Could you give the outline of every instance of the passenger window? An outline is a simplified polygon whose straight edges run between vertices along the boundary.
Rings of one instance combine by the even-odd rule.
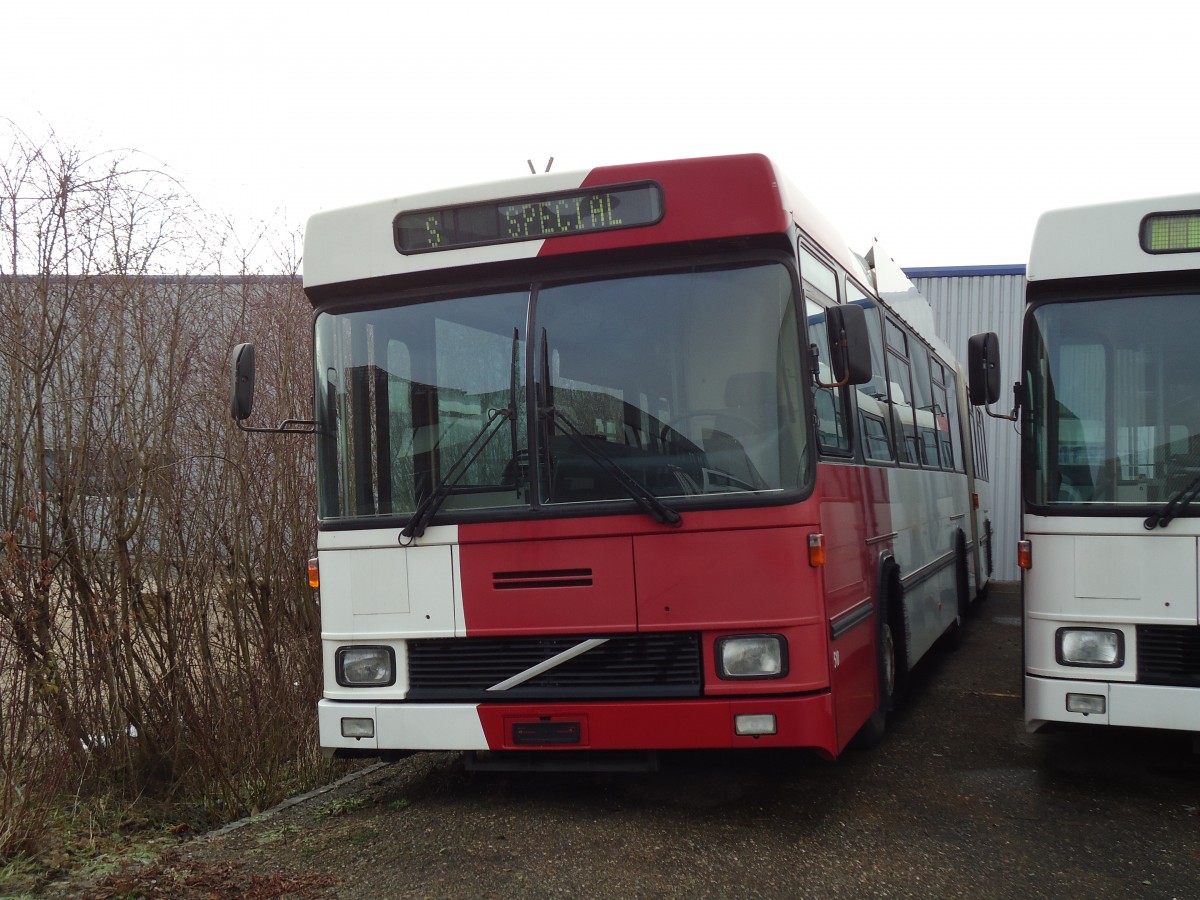
[[[934,359],[934,379],[935,405],[940,404],[946,423],[946,430],[939,430],[939,436],[943,443],[942,454],[942,465],[948,469],[964,470],[964,460],[962,452],[962,431],[959,417],[956,379],[953,370]]]
[[[801,244],[799,250],[801,269],[801,277],[811,286],[833,302],[837,303],[837,277],[834,270],[818,259]]]
[[[878,307],[853,282],[846,280],[847,303],[861,305],[865,308],[870,344],[873,377],[870,382],[856,386],[856,396],[861,443],[865,459],[890,462],[894,460],[893,443],[882,327]]]
[[[823,450],[840,454],[848,454],[852,448],[844,387],[833,388],[817,387],[814,398],[819,447]],[[828,341],[825,308],[806,298],[806,307],[808,319],[809,341],[817,347],[819,380],[825,384],[834,380],[829,360]],[[806,293],[810,286],[806,284]]]
[[[892,423],[896,443],[898,460],[903,463],[918,463],[921,456],[920,442],[915,424],[911,369],[907,356],[908,342],[906,333],[891,320],[886,320],[885,327],[887,354],[888,388]]]
[[[918,459],[923,466],[935,468],[939,467],[940,434],[949,427],[943,412],[940,425],[939,416],[935,406],[930,373],[930,358],[926,347],[913,339],[910,344],[910,359],[912,366],[913,402],[917,432]]]

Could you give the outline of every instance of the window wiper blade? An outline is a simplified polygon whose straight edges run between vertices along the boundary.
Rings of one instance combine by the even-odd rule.
[[[518,448],[517,413],[517,372],[519,356],[519,331],[514,327],[513,336],[508,406],[502,409],[494,408],[489,410],[487,420],[461,453],[453,461],[447,470],[446,474],[416,508],[400,535],[400,543],[406,546],[423,534],[432,518],[461,479],[500,430],[504,421],[509,421],[515,488],[520,494],[521,482],[520,466],[516,464]]]
[[[1175,493],[1161,511],[1150,515],[1143,523],[1145,530],[1153,530],[1157,527],[1166,527],[1169,523],[1186,509],[1189,504],[1195,500],[1200,493],[1200,474],[1190,480],[1184,487]]]
[[[660,500],[644,485],[631,475],[606,453],[593,444],[574,423],[552,405],[539,409],[539,415],[554,425],[599,466],[613,477],[642,509],[660,523],[678,527],[683,521],[678,512]]]
[[[511,407],[504,409],[489,409],[487,421],[463,451],[455,458],[438,484],[420,503],[401,532],[401,543],[405,545],[423,534],[429,522],[456,485],[479,457],[490,441],[500,430],[503,422],[515,417],[515,410]]]

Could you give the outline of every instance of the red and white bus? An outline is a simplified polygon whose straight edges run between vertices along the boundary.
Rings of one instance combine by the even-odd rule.
[[[1022,445],[1023,538],[1018,547],[1023,569],[1025,719],[1030,732],[1054,722],[1200,731],[1200,505],[1194,502],[1200,492],[1200,369],[1195,339],[1200,330],[1200,193],[1057,210],[1045,213],[1037,223],[1029,262],[1020,394]],[[991,385],[983,378],[972,384],[972,399],[993,402],[998,398],[998,370],[990,364]],[[979,350],[982,364],[995,359],[995,335],[972,338]]]
[[[928,307],[896,266],[875,249],[860,259],[764,156],[748,155],[616,166],[452,189],[317,214],[307,223],[303,286],[315,309],[315,413],[319,467],[318,563],[326,677],[319,713],[321,746],[330,754],[383,756],[414,750],[516,751],[651,751],[679,748],[806,747],[833,758],[856,736],[874,741],[908,669],[959,623],[977,592],[965,388],[950,354],[925,326]]]

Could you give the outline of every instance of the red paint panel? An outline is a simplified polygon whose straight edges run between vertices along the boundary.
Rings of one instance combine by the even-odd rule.
[[[827,616],[831,621],[870,600],[874,603],[876,612],[831,643],[831,661],[839,747],[846,744],[879,705],[879,676],[877,670],[878,613],[877,580],[880,554],[890,543],[868,544],[867,539],[890,532],[891,516],[887,486],[887,468],[823,464],[818,466],[818,489],[815,498],[821,511],[821,529],[825,536],[830,558],[824,572]]]
[[[650,535],[634,538],[638,592],[638,619],[641,630],[728,629],[746,631],[823,621],[819,578],[807,560],[807,530],[802,527],[721,532]]]
[[[515,542],[463,545],[460,552],[462,590],[467,636],[504,635],[528,635],[591,632],[631,632],[637,629],[632,548],[631,539],[618,537],[534,542]]]
[[[671,535],[708,531],[735,531],[789,526],[814,525],[818,522],[818,506],[813,500],[794,504],[722,510],[685,510],[683,525],[679,528],[657,523],[646,514],[552,518],[474,523],[465,523],[459,526],[458,537],[461,545],[513,541],[543,541],[567,538],[602,537],[654,534]]]
[[[589,187],[647,180],[657,181],[664,190],[664,217],[658,225],[550,239],[546,241],[539,255],[547,256],[625,247],[714,239],[737,236],[787,232],[790,216],[784,209],[774,167],[764,155],[750,154],[706,159],[680,160],[595,168],[584,178],[583,187]]]
[[[876,644],[878,639],[878,619],[872,615],[831,643],[832,649],[838,654],[839,664],[834,671],[839,746],[844,746],[879,705],[879,676],[877,670]]]
[[[494,750],[535,749],[512,742],[512,724],[546,718],[560,723],[576,718],[586,726],[580,729],[588,742],[572,745],[572,749],[606,750],[812,747],[830,758],[838,753],[832,701],[828,692],[811,695],[737,700],[707,700],[573,704],[483,705],[477,709],[489,747]],[[733,728],[736,714],[775,714],[778,734],[755,737],[736,735]],[[544,749],[569,749],[562,746],[548,746]]]

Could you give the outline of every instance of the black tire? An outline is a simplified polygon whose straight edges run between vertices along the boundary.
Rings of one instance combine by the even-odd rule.
[[[888,715],[895,707],[905,667],[904,636],[903,624],[904,618],[902,602],[900,598],[898,578],[892,577],[896,589],[889,591],[888,597],[878,621],[877,646],[877,670],[879,677],[879,705],[852,739],[849,746],[861,750],[873,748],[881,742],[885,736]],[[896,623],[900,623],[900,630],[896,631]]]
[[[888,621],[893,637],[894,673],[894,682],[890,695],[891,708],[895,708],[904,692],[907,680],[908,670],[907,645],[908,639],[908,630],[907,615],[903,599],[898,570],[893,577],[894,588],[889,592]]]
[[[956,537],[956,589],[957,609],[961,627],[965,626],[967,618],[971,610],[970,589],[970,578],[967,554],[966,538],[964,532],[958,531]]]
[[[993,548],[993,533],[991,519],[986,519],[984,523],[986,566],[986,572],[989,579],[993,576],[994,555]]]

